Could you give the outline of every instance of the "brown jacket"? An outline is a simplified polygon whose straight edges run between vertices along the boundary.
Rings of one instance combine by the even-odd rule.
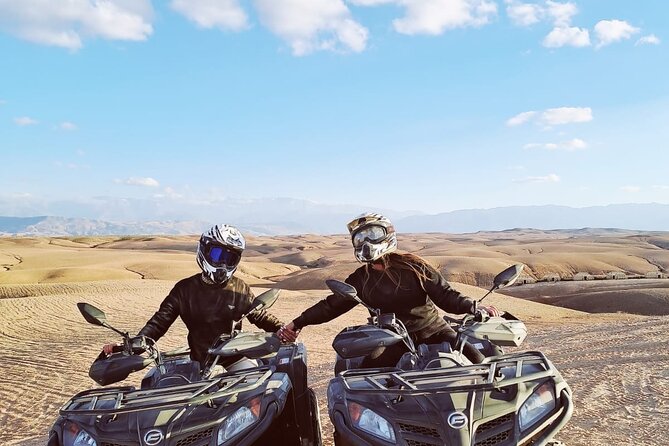
[[[423,267],[426,276],[426,280],[421,280],[412,270],[394,269],[399,275],[399,284],[394,283],[388,275],[364,265],[356,270],[345,281],[355,287],[361,300],[371,307],[380,309],[382,313],[394,313],[405,325],[408,331],[417,339],[424,339],[440,331],[450,329],[449,325],[439,316],[436,306],[447,312],[456,314],[471,313],[474,307],[474,302],[453,289],[436,269],[429,267]],[[334,294],[322,300],[306,310],[294,321],[296,328],[327,322],[350,310],[358,304],[354,301]],[[366,269],[370,277],[365,281]]]
[[[202,362],[206,357],[208,349],[220,334],[230,334],[233,328],[232,324],[247,311],[254,296],[248,285],[242,280],[233,276],[225,285],[213,285],[205,283],[200,273],[178,282],[163,301],[159,309],[140,331],[138,335],[143,335],[156,340],[163,336],[177,317],[181,317],[189,331],[188,340],[192,359]],[[283,324],[279,320],[262,309],[248,315],[249,322],[266,331],[275,333]]]

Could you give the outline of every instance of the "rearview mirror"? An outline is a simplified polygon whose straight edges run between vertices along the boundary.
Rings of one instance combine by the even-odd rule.
[[[347,283],[331,279],[326,280],[326,284],[331,291],[336,294],[340,296],[355,300],[360,303],[363,303],[357,295],[357,290],[351,285]]]
[[[106,326],[106,316],[104,312],[94,306],[87,303],[77,303],[77,307],[87,322],[94,325],[102,326]]]
[[[258,296],[252,301],[251,306],[247,314],[261,309],[265,309],[271,307],[276,301],[280,293],[279,289],[273,288],[262,293]]]
[[[522,264],[515,264],[501,272],[495,277],[493,282],[494,286],[494,290],[512,285],[519,277],[523,269],[524,265]]]

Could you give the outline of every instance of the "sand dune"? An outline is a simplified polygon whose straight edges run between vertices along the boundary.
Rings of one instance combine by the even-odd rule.
[[[75,392],[95,386],[87,376],[87,368],[104,343],[117,339],[112,332],[85,324],[74,304],[85,300],[105,310],[112,325],[134,333],[145,323],[177,280],[199,271],[194,260],[196,237],[83,237],[43,239],[0,239],[0,360],[3,376],[0,387],[0,444],[41,445],[61,403]],[[525,320],[530,330],[524,349],[540,349],[556,364],[574,390],[576,408],[574,416],[559,437],[570,446],[659,445],[669,441],[668,431],[657,428],[669,423],[669,333],[669,319],[656,314],[667,314],[669,280],[601,281],[527,285],[505,289],[507,295],[494,293],[486,301]],[[482,296],[495,273],[520,260],[528,266],[527,274],[538,279],[549,272],[569,276],[580,270],[598,274],[614,270],[640,274],[669,268],[669,237],[663,234],[639,234],[587,231],[576,233],[521,230],[460,235],[412,234],[400,238],[400,247],[423,255],[449,277],[454,287],[473,297]],[[249,247],[237,274],[255,287],[256,293],[273,286],[283,288],[282,296],[270,311],[286,322],[326,295],[324,279],[345,277],[356,268],[348,237],[293,236],[267,238],[249,237]],[[330,323],[305,329],[301,338],[309,350],[310,382],[319,395],[326,437],[331,431],[325,406],[325,391],[332,372],[334,354],[329,343],[344,326],[364,322],[367,311],[359,307]],[[160,344],[165,350],[185,344],[185,329],[179,320]],[[136,384],[141,378],[138,374],[127,382]],[[588,314],[590,310],[608,314]]]

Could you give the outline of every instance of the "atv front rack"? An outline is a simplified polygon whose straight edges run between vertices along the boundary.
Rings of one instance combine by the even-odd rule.
[[[509,354],[488,358],[480,364],[458,367],[429,368],[413,371],[403,371],[396,368],[351,370],[342,372],[338,375],[349,393],[368,393],[387,392],[408,395],[462,392],[476,390],[493,390],[517,384],[556,376],[558,372],[542,352],[535,351],[516,354]]]
[[[62,406],[60,410],[60,415],[108,415],[159,409],[179,407],[186,405],[196,405],[205,403],[237,393],[256,389],[269,379],[274,371],[268,365],[251,371],[246,370],[212,379],[176,386],[145,390],[136,390],[132,386],[94,389],[78,393]]]

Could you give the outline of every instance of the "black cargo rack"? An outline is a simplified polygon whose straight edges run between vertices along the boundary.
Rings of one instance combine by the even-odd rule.
[[[225,397],[235,393],[256,389],[269,379],[274,370],[267,365],[259,369],[248,370],[226,375],[209,380],[199,381],[188,384],[148,390],[137,390],[132,386],[95,389],[80,392],[63,405],[60,410],[60,415],[108,415],[149,410],[162,409],[201,404],[219,398]]]
[[[341,372],[336,379],[341,379],[348,393],[373,393],[382,392],[394,394],[411,395],[462,392],[476,390],[493,390],[525,382],[556,376],[557,371],[543,353],[535,351],[516,354],[510,354],[487,358],[484,363],[458,367],[432,368],[416,371],[403,371],[399,369],[388,368],[384,369],[366,369],[352,370]],[[515,368],[515,376],[508,377],[499,371],[508,368]],[[522,371],[525,365],[533,365],[537,366],[542,370]]]

